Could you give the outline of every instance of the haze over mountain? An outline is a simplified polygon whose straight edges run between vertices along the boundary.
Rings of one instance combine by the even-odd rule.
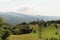
[[[30,22],[36,20],[38,18],[39,20],[43,20],[42,19],[46,21],[47,20],[55,20],[60,19],[60,17],[52,16],[43,16],[37,15],[35,16],[22,14],[13,12],[0,12],[0,16],[4,18],[6,20],[6,24],[7,23],[11,25],[15,25],[23,22]]]

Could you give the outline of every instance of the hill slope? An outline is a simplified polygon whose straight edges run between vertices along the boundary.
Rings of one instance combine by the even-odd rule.
[[[60,19],[60,17],[50,16],[35,16],[22,14],[13,12],[0,12],[0,16],[4,18],[6,20],[8,20],[6,22],[11,25],[15,25],[23,22],[28,22],[36,20],[38,17],[39,20],[43,20],[41,19],[46,20],[55,20]]]

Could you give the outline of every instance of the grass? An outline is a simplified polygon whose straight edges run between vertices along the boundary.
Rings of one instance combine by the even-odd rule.
[[[38,35],[33,33],[29,34],[27,34],[21,35],[10,35],[9,40],[40,40],[40,38],[38,38]]]
[[[9,35],[11,36],[7,39],[12,40],[40,40],[39,36],[39,32],[38,29],[39,29],[38,25],[30,25],[28,26],[35,28],[32,30],[36,30],[36,33],[33,33],[33,32],[29,34],[19,35]],[[60,24],[58,24],[58,30],[59,34],[57,35],[54,33],[58,31],[57,30],[54,26],[53,24],[49,26],[48,26],[45,28],[42,27],[42,31],[41,36],[42,36],[42,40],[46,40],[47,37],[48,39],[51,38],[57,38],[58,39],[60,35]]]
[[[55,34],[56,31],[57,33],[57,29],[53,26],[55,25],[51,25],[51,26],[46,28],[42,28],[42,37],[43,39],[50,38],[57,38],[58,39],[59,38],[58,35]]]

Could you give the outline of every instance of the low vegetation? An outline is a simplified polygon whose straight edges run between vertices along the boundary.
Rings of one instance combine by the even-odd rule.
[[[60,40],[60,22],[57,22],[60,20],[49,21],[39,20],[27,23],[25,22],[18,24],[13,26],[6,23],[6,21],[2,18],[0,16],[0,40]]]

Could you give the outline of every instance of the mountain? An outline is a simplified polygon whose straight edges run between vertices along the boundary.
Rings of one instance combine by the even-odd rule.
[[[4,18],[6,20],[6,24],[7,23],[11,25],[15,25],[23,22],[30,22],[36,20],[38,18],[39,20],[43,20],[42,19],[46,21],[47,20],[55,20],[60,19],[60,17],[52,16],[43,16],[37,15],[35,16],[22,14],[21,13],[9,12],[0,12],[0,16]]]
[[[53,20],[60,20],[60,17],[54,16],[42,16],[38,15],[34,17],[38,18],[40,20],[50,21]]]
[[[36,18],[26,15],[13,12],[0,12],[0,16],[5,19],[7,23],[11,25],[15,25],[23,22],[28,22],[36,20],[34,19]]]

